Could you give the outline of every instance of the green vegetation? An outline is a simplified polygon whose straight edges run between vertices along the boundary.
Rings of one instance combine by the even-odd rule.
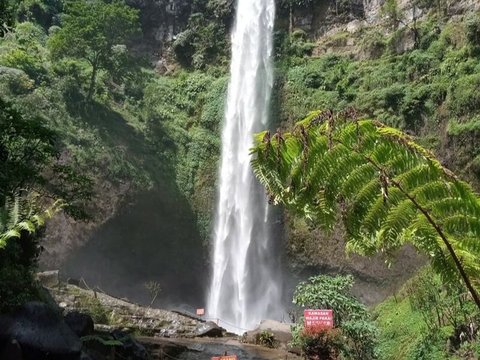
[[[404,360],[417,359],[429,359],[433,360],[475,358],[479,356],[479,343],[472,334],[470,324],[478,323],[479,315],[473,303],[466,295],[461,287],[444,285],[437,275],[427,268],[423,270],[415,277],[408,282],[396,296],[388,299],[373,310],[380,333],[378,351],[380,359]]]
[[[57,59],[68,57],[87,61],[91,67],[91,72],[87,96],[87,101],[91,101],[94,92],[98,70],[103,69],[107,70],[109,75],[119,75],[125,70],[127,50],[125,44],[133,35],[139,31],[138,20],[138,12],[121,2],[106,3],[100,0],[90,2],[74,2],[67,9],[67,14],[63,19],[60,28],[54,30],[48,44],[52,58]]]
[[[203,69],[209,66],[209,64],[221,64],[226,67],[228,62],[229,50],[228,33],[233,17],[233,2],[221,0],[199,0],[192,3],[192,12],[188,21],[187,28],[176,36],[173,46],[177,61],[187,68]]]
[[[303,326],[304,318],[300,317],[298,323],[294,325],[292,330],[293,336],[292,345],[301,347],[303,352],[307,359],[317,359],[320,354],[323,359],[337,359],[340,353],[346,359],[376,359],[375,349],[378,330],[372,322],[365,306],[350,294],[353,283],[353,276],[339,276],[333,277],[322,275],[321,276],[311,277],[307,282],[303,282],[298,285],[295,291],[293,302],[302,308],[313,309],[332,309],[334,314],[334,328],[327,330]]]
[[[118,197],[124,192],[144,191],[159,186],[168,189],[172,196],[185,197],[198,213],[198,226],[207,241],[213,205],[219,139],[218,128],[222,118],[226,81],[223,68],[212,69],[207,73],[178,72],[172,76],[162,77],[141,66],[146,62],[141,58],[134,58],[129,46],[132,38],[139,34],[138,12],[121,1],[95,1],[87,4],[83,1],[64,2],[53,0],[26,1],[1,3],[8,8],[8,21],[0,34],[0,130],[0,162],[3,170],[0,175],[1,214],[8,214],[16,196],[21,204],[32,198],[40,206],[27,205],[21,212],[35,217],[19,217],[12,229],[12,221],[3,221],[0,233],[17,234],[29,239],[28,254],[16,246],[24,241],[9,241],[0,254],[2,283],[0,294],[1,299],[11,298],[0,311],[6,311],[23,302],[12,297],[12,292],[23,300],[34,297],[35,284],[33,278],[40,249],[39,238],[28,233],[52,199],[61,199],[62,210],[77,219],[100,220],[105,210],[104,195]]]
[[[270,348],[274,348],[277,347],[277,341],[275,338],[274,334],[270,332],[267,330],[263,330],[263,331],[255,335],[255,344],[263,346]]]
[[[340,110],[353,106],[361,113],[392,126],[420,135],[419,142],[433,150],[445,160],[451,168],[470,180],[477,187],[479,171],[472,161],[479,154],[478,148],[464,147],[456,135],[445,136],[444,130],[449,122],[465,123],[478,114],[480,109],[476,92],[480,70],[477,59],[478,49],[478,25],[480,15],[471,12],[462,20],[456,19],[446,23],[439,22],[436,14],[417,22],[418,47],[409,51],[403,49],[403,43],[408,43],[410,29],[398,29],[388,36],[378,30],[365,28],[349,37],[356,44],[353,53],[363,59],[356,59],[350,55],[330,54],[317,58],[305,57],[305,53],[288,52],[289,48],[286,44],[280,49],[282,56],[278,63],[278,102],[282,105],[278,114],[279,122],[292,124],[295,120],[303,118],[312,109],[318,108]],[[322,40],[322,44],[329,41],[337,34]],[[455,149],[455,157],[452,153],[452,143]],[[329,45],[334,51],[336,45]]]
[[[457,270],[463,271],[472,288],[479,287],[478,200],[469,187],[444,170],[444,164],[479,188],[480,160],[479,138],[480,106],[478,91],[480,84],[480,15],[472,12],[463,17],[447,18],[449,2],[442,0],[417,0],[414,4],[425,11],[425,18],[400,27],[406,20],[396,1],[386,1],[383,7],[384,26],[361,29],[353,34],[342,30],[317,42],[305,31],[296,28],[295,20],[316,7],[315,2],[303,0],[278,0],[279,24],[275,37],[277,67],[273,105],[274,120],[282,127],[289,126],[315,108],[341,110],[352,106],[361,114],[417,136],[416,141],[442,158],[442,166],[427,152],[396,131],[367,121],[347,125],[335,117],[328,118],[319,138],[310,136],[320,128],[302,123],[290,136],[280,132],[260,146],[270,160],[271,169],[282,172],[283,183],[269,185],[274,194],[281,184],[282,195],[272,198],[314,221],[314,225],[291,215],[292,223],[300,244],[320,222],[331,225],[345,219],[349,249],[363,254],[390,253],[408,241],[426,253],[437,273],[421,273],[396,296],[374,309],[378,331],[363,305],[350,295],[351,277],[316,277],[298,287],[295,300],[298,305],[334,308],[337,328],[331,331],[310,331],[296,326],[295,340],[307,356],[322,355],[349,358],[414,359],[479,358],[479,339],[464,337],[465,327],[480,322],[473,300],[461,284]],[[229,52],[228,31],[232,24],[233,1],[197,0],[190,5],[186,27],[172,39],[171,52],[165,51],[166,62],[178,62],[163,76],[153,72],[139,41],[139,12],[122,1],[0,0],[0,273],[0,314],[39,296],[33,276],[40,249],[43,221],[59,208],[77,219],[105,220],[105,199],[118,199],[124,195],[159,188],[188,201],[197,216],[197,226],[205,243],[209,240],[220,142],[219,130],[223,116]],[[336,142],[340,136],[354,151],[365,150],[374,139],[379,145],[370,155],[382,169],[361,161]],[[116,322],[96,300],[85,304],[98,322]],[[336,18],[347,19],[355,4],[349,0],[337,0],[334,11]],[[274,346],[276,340],[266,331],[257,338],[263,345]],[[161,289],[153,282],[148,287],[153,303]],[[313,154],[331,152],[317,163]],[[425,217],[418,205],[431,216],[438,229]],[[366,141],[358,145],[353,139],[359,135]],[[310,173],[301,177],[304,166]],[[364,190],[353,195],[356,187]]]
[[[331,232],[338,223],[339,216],[346,230],[346,250],[365,255],[371,255],[377,252],[391,253],[406,243],[411,243],[429,256],[433,267],[448,282],[455,282],[461,277],[480,311],[479,284],[480,248],[477,239],[480,233],[480,201],[472,189],[439,163],[432,154],[417,144],[408,136],[377,121],[357,119],[355,111],[338,114],[327,112],[316,112],[297,124],[291,134],[278,132],[272,136],[267,131],[257,135],[257,145],[253,151],[255,158],[252,162],[254,171],[259,179],[266,187],[274,203],[284,205],[290,210]]]

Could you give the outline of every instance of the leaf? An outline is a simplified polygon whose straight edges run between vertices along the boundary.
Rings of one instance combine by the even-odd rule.
[[[461,257],[461,263],[468,277],[478,284],[480,259],[480,199],[468,184],[459,180],[452,172],[442,166],[432,153],[414,142],[413,138],[400,131],[373,120],[351,120],[346,117],[325,115],[320,111],[297,123],[292,133],[273,134],[272,139],[279,139],[280,135],[286,140],[286,145],[272,140],[273,151],[267,151],[264,143],[259,142],[260,134],[252,151],[254,172],[278,204],[285,204],[289,210],[306,217],[326,229],[333,229],[340,214],[346,229],[346,250],[369,255],[379,251],[390,251],[408,242],[428,255],[434,267],[445,281],[457,282],[459,275],[459,270],[452,256]],[[452,245],[453,253],[445,245],[445,239]]]

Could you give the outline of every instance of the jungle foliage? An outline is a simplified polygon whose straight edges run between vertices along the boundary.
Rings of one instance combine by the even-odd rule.
[[[378,331],[365,306],[350,293],[354,282],[352,275],[331,277],[326,275],[319,275],[297,285],[292,302],[302,309],[332,309],[334,316],[334,328],[329,330],[304,327],[304,319],[301,315],[292,329],[293,340],[292,345],[301,347],[303,353],[307,359],[315,359],[320,355],[325,359],[337,359],[340,354],[346,359],[376,359],[376,350]]]
[[[92,2],[77,1],[70,4],[67,9],[67,14],[62,18],[61,27],[55,30],[49,40],[50,55],[55,59],[67,57],[86,60],[91,66],[90,82],[88,87],[87,100],[90,102],[95,88],[96,78],[99,70],[103,69],[113,72],[119,69],[127,56],[126,43],[133,36],[139,32],[139,24],[138,11],[121,2],[116,1],[109,3],[97,0]]]
[[[344,113],[315,112],[302,121],[289,133],[276,132],[273,136],[268,132],[258,134],[252,162],[254,171],[261,183],[265,185],[273,203],[282,204],[292,211],[331,231],[340,219],[344,225],[347,251],[368,255],[378,252],[391,253],[408,242],[428,255],[434,269],[441,275],[445,282],[463,281],[480,310],[480,300],[478,296],[479,280],[480,248],[478,238],[480,231],[480,201],[469,185],[459,179],[450,171],[442,166],[432,154],[414,142],[412,138],[398,130],[388,127],[377,121],[358,119],[352,110]]]
[[[410,28],[401,28],[387,35],[374,28],[364,28],[356,34],[338,33],[322,40],[322,45],[334,53],[310,58],[307,51],[294,51],[308,45],[308,41],[298,40],[289,42],[278,36],[277,50],[280,54],[278,64],[278,102],[283,105],[277,110],[279,121],[291,125],[314,108],[330,109],[339,111],[352,105],[361,112],[386,124],[419,136],[418,141],[441,157],[444,163],[477,186],[480,170],[478,158],[479,148],[471,145],[478,140],[478,131],[465,127],[463,134],[445,133],[450,124],[462,124],[471,122],[479,113],[477,90],[480,71],[477,59],[479,46],[477,33],[480,15],[472,11],[462,18],[445,21],[435,13],[417,22],[418,47],[408,50],[401,48],[413,36]],[[354,43],[354,54],[344,54],[347,38]]]
[[[372,312],[379,330],[379,345],[377,349],[380,359],[403,360],[419,360],[472,359],[480,356],[480,344],[477,326],[480,320],[480,314],[463,287],[458,284],[444,284],[440,277],[427,267],[406,283],[399,292],[376,307]]]

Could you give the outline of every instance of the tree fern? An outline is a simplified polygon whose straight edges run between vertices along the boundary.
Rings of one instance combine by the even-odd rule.
[[[40,210],[36,205],[36,199],[33,199],[32,196],[26,197],[20,197],[18,194],[7,199],[4,206],[0,207],[0,249],[4,248],[7,243],[10,239],[19,238],[23,232],[29,233],[29,234],[33,233],[43,226],[46,220],[52,217],[63,205],[63,201],[56,201],[46,209]]]
[[[347,250],[369,255],[378,251],[389,253],[408,242],[428,255],[434,268],[448,281],[463,280],[479,308],[478,287],[480,283],[480,200],[469,185],[461,181],[450,171],[442,166],[432,153],[414,142],[410,136],[376,121],[365,119],[358,120],[352,111],[334,115],[330,112],[315,112],[297,124],[291,133],[263,134],[257,136],[252,165],[255,173],[274,201],[328,229],[332,229],[339,219],[345,223]]]

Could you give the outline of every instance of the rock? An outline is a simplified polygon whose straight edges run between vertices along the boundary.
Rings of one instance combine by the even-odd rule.
[[[136,360],[149,360],[149,355],[145,347],[140,343],[133,338],[128,334],[122,331],[116,330],[111,333],[111,334],[114,339],[119,341],[123,344],[121,348],[118,352],[125,358]]]
[[[65,323],[60,315],[44,303],[36,302],[30,302],[21,307],[17,312],[12,315],[7,315],[0,317],[0,343],[7,342],[17,341],[21,348],[23,356],[22,360],[32,360],[43,359],[48,354],[49,357],[59,360],[78,360],[82,345],[80,340],[70,328]]]
[[[5,360],[23,360],[22,351],[20,346],[18,342],[14,339],[13,339],[9,341],[8,341],[4,347],[0,350],[0,359]]]
[[[79,360],[94,360],[90,355],[84,352],[82,352]]]
[[[202,337],[222,337],[225,330],[213,322],[212,321],[208,321],[208,322],[198,324],[195,332],[197,336]]]
[[[39,282],[44,286],[48,288],[51,288],[59,285],[59,271],[57,270],[53,270],[51,271],[46,271],[37,273],[36,276]]]
[[[286,348],[288,344],[292,339],[290,324],[280,322],[272,320],[263,320],[257,328],[253,330],[246,333],[245,337],[245,341],[249,343],[255,343],[256,337],[265,330],[273,334],[276,342],[282,347]]]
[[[168,72],[168,68],[164,59],[161,59],[157,61],[155,65],[155,71],[161,75],[163,75]]]
[[[77,311],[73,311],[68,313],[65,317],[65,322],[73,331],[77,336],[81,337],[93,334],[94,330],[94,323],[90,315],[86,314]]]
[[[346,31],[350,33],[351,34],[358,32],[362,27],[362,23],[360,20],[356,19],[347,24],[346,27]]]

